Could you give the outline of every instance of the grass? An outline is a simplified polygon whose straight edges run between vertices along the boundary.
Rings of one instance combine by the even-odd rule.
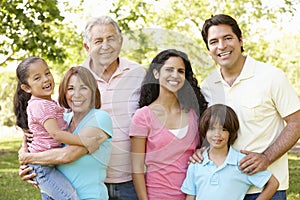
[[[38,190],[29,184],[21,180],[21,179],[18,175],[18,170],[19,166],[17,152],[21,144],[21,134],[19,133],[9,134],[7,129],[0,128],[0,192],[0,200],[37,200],[41,199],[39,190]],[[287,200],[300,200],[300,152],[294,152],[289,154],[290,183],[290,187],[287,191]]]
[[[21,143],[21,139],[9,139],[11,140],[5,139],[6,140],[1,139],[0,142],[0,158],[1,156],[0,165],[0,200],[36,200],[41,199],[39,190],[35,188],[29,184],[21,180],[21,179],[18,175],[18,171],[19,165],[18,161],[17,152],[19,148]]]

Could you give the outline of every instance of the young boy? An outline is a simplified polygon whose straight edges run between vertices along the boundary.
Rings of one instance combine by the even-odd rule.
[[[268,171],[259,172],[253,175],[249,175],[241,171],[238,166],[238,163],[245,155],[236,150],[231,146],[237,138],[237,133],[239,128],[239,124],[237,116],[231,108],[225,105],[220,104],[216,104],[206,109],[200,120],[200,133],[201,141],[206,140],[210,147],[203,153],[204,161],[201,163],[190,164],[188,168],[187,175],[181,188],[182,191],[187,194],[187,200],[197,199],[214,200],[218,199],[227,200],[242,200],[251,185],[261,188],[265,187],[256,200],[267,200],[271,198],[278,188],[279,184],[276,178]]]

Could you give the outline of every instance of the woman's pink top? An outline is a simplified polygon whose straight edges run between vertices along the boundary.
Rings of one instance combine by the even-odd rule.
[[[130,129],[130,136],[142,136],[147,137],[145,162],[146,168],[146,172],[145,177],[148,196],[149,200],[166,199],[178,200],[185,199],[185,194],[181,192],[180,188],[185,178],[188,165],[188,159],[194,152],[199,143],[198,124],[198,118],[194,110],[189,110],[189,121],[187,134],[183,138],[179,139],[172,133],[158,120],[156,116],[149,107],[145,106],[144,108],[138,109],[133,117]]]

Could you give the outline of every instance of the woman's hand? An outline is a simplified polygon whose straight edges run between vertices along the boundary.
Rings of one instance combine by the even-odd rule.
[[[29,163],[26,162],[26,157],[28,153],[29,155],[28,151],[27,138],[25,135],[23,138],[22,145],[18,152],[18,156],[19,162],[21,165],[25,165]]]
[[[26,165],[21,165],[19,168],[19,175],[23,181],[25,181],[32,185],[36,188],[38,189],[39,187],[38,188],[38,183],[32,179],[37,175],[34,173],[30,173],[33,169],[33,168]]]
[[[194,163],[199,162],[197,163],[202,163],[203,159],[202,153],[205,151],[206,147],[201,147],[203,148],[197,149],[196,150],[193,155],[189,157],[189,159],[188,163],[191,164],[189,163]]]
[[[33,141],[33,132],[32,134],[29,130],[27,131],[23,130],[24,137],[27,139],[25,141],[30,143],[31,142]]]

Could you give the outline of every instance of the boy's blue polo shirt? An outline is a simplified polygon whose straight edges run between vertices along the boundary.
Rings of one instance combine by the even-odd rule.
[[[254,185],[261,188],[266,184],[271,176],[271,173],[268,171],[262,171],[250,176],[242,172],[238,167],[238,163],[245,155],[241,153],[232,147],[230,147],[228,154],[226,159],[222,165],[218,167],[209,159],[208,154],[208,149],[203,153],[204,161],[200,164],[201,163],[190,164],[188,168],[187,175],[181,188],[184,193],[191,195],[195,195],[197,199],[214,200],[218,199],[227,200],[236,200],[243,199],[250,186]]]

